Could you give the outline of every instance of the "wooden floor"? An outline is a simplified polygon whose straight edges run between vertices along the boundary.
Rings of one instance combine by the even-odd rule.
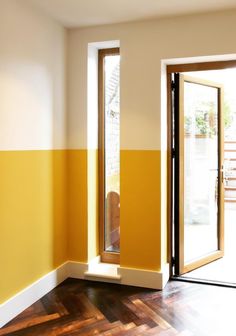
[[[79,280],[69,279],[63,283],[40,300],[26,310],[0,330],[0,335],[33,335],[41,336],[48,335],[52,336],[59,335],[118,335],[136,336],[141,335],[155,335],[170,336],[174,335],[185,336],[236,336],[236,307],[236,289],[172,281],[168,283],[164,291],[157,291],[132,287]]]

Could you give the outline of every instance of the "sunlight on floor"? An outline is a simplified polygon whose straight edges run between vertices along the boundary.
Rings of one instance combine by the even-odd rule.
[[[186,277],[208,280],[225,282],[236,283],[236,268],[235,264],[236,254],[236,246],[235,242],[236,232],[236,205],[228,204],[227,203],[225,211],[225,256],[219,260],[209,263],[209,264],[199,268],[184,275]]]

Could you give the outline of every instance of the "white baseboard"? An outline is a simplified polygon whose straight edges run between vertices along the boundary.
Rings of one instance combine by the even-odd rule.
[[[120,283],[120,277],[117,273],[117,271],[118,265],[116,265],[100,263],[100,257],[97,257],[93,259],[88,263],[84,263],[71,261],[68,262],[68,271],[69,277],[77,279],[84,279],[94,281],[106,282],[115,283]],[[112,265],[113,267],[114,265],[116,269],[111,272]],[[112,273],[116,272],[116,276]]]
[[[41,298],[67,278],[68,278],[68,271],[67,267],[68,267],[67,263],[64,263],[56,269],[47,274],[11,298],[2,304],[0,306],[0,328],[11,320],[35,302]]]
[[[84,279],[107,282],[143,287],[157,289],[163,289],[169,278],[169,264],[166,265],[161,272],[129,268],[115,266],[117,270],[117,277],[115,278],[110,276],[104,272],[104,274],[96,274],[91,272],[91,266],[94,266],[100,260],[94,260],[91,264],[71,261],[66,262],[56,269],[41,278],[2,304],[0,306],[0,328],[2,327],[11,320],[35,302],[40,299],[63,281],[69,277],[80,279]],[[90,268],[90,275],[89,272],[89,266]]]
[[[68,261],[67,264],[68,277],[79,279],[84,279],[85,277],[85,272],[89,271],[88,270],[88,263],[77,262],[73,261]]]
[[[101,263],[101,269],[99,269],[99,259],[94,258],[89,264],[70,261],[69,263],[68,273],[71,277],[79,279],[86,279],[90,280],[117,283],[127,285],[143,287],[156,289],[160,289],[160,290],[164,288],[169,279],[169,264],[166,264],[160,272],[147,270],[138,269],[130,268],[120,267],[116,265],[109,264],[105,264]],[[117,271],[117,276],[114,276],[114,271]],[[109,269],[114,266],[113,272]],[[106,265],[107,267],[103,267]]]
[[[89,280],[101,281],[108,282],[116,283],[120,283],[120,278],[121,278],[117,271],[119,265],[115,264],[107,263],[101,263],[99,259],[93,259],[93,260],[89,262],[89,265],[88,270],[85,274],[85,278]]]
[[[162,268],[162,288],[163,290],[169,280],[170,278],[170,264],[169,263],[165,264]]]
[[[135,286],[149,288],[162,290],[165,286],[168,281],[169,277],[169,266],[167,263],[161,272],[146,270],[130,268],[120,267],[118,269],[118,273],[119,273],[121,277],[121,281],[120,282],[121,284]]]

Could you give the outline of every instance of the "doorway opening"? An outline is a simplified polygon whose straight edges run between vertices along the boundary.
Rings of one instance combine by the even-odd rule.
[[[236,285],[236,270],[234,263],[236,256],[236,246],[235,242],[236,232],[236,96],[235,92],[236,70],[236,61],[224,62],[205,63],[170,66],[168,70],[170,92],[171,122],[171,132],[170,141],[172,150],[171,167],[171,193],[172,205],[171,226],[172,238],[171,242],[172,264],[172,275],[185,279]]]

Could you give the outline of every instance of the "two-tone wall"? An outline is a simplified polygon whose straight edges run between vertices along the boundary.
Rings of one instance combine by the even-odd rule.
[[[88,44],[104,41],[120,41],[121,59],[121,236],[121,270],[147,270],[149,275],[163,272],[167,263],[166,176],[166,132],[167,128],[164,60],[194,57],[236,54],[234,35],[236,27],[236,11],[196,15],[133,23],[109,25],[90,28],[66,30],[37,10],[26,5],[27,1],[2,0],[0,15],[0,261],[1,268],[0,287],[0,304],[69,259],[84,265],[98,254],[97,145],[97,97],[96,93],[97,83],[88,73],[88,57],[97,54],[92,50],[88,51]],[[96,70],[96,61],[90,66]],[[64,98],[67,91],[67,104]]]
[[[158,89],[151,85],[146,88],[143,81],[150,78],[154,84],[158,77],[151,70],[146,73],[145,67],[139,69],[138,62],[142,63],[140,54],[135,60],[128,49],[124,47],[124,41],[125,30],[121,36],[122,25],[90,29],[69,30],[68,72],[69,76],[68,89],[68,145],[70,149],[70,161],[75,165],[73,169],[75,173],[81,168],[84,174],[79,182],[84,187],[80,190],[71,184],[71,193],[76,194],[76,198],[85,200],[80,211],[75,212],[75,206],[71,210],[69,242],[70,240],[69,259],[82,262],[91,260],[88,256],[91,230],[96,231],[97,222],[89,226],[87,216],[89,207],[94,200],[93,194],[90,198],[85,192],[90,180],[88,156],[97,156],[97,141],[90,145],[88,135],[92,123],[96,123],[96,115],[93,121],[88,115],[90,100],[97,98],[89,94],[91,77],[87,77],[90,62],[88,58],[90,54],[89,43],[107,41],[120,41],[121,47],[121,216],[120,220],[121,230],[121,267],[160,271],[161,267],[161,230],[160,191],[161,187],[160,178],[161,165],[158,129],[154,126],[159,124],[158,105],[154,114],[155,106],[153,99]],[[85,243],[83,246],[77,244],[77,235],[80,235]],[[136,74],[135,72],[134,61],[138,67]],[[96,73],[94,72],[94,79],[96,83]]]
[[[166,155],[167,151],[167,121],[165,63],[195,61],[190,57],[198,57],[221,55],[223,60],[226,54],[235,54],[234,32],[236,27],[236,11],[231,11],[179,17],[133,23],[109,25],[87,28],[69,30],[68,39],[68,69],[69,73],[68,90],[68,145],[71,150],[71,160],[78,165],[77,170],[81,169],[84,175],[77,178],[83,187],[81,190],[72,186],[72,192],[76,198],[85,200],[80,210],[71,216],[69,240],[72,245],[69,255],[72,260],[81,261],[88,260],[88,249],[90,229],[87,223],[86,215],[90,202],[94,202],[93,196],[85,198],[86,183],[89,177],[87,173],[88,163],[86,153],[92,151],[88,142],[88,132],[91,122],[87,113],[93,97],[88,95],[89,85],[87,78],[87,71],[90,60],[88,50],[88,44],[95,44],[104,41],[119,41],[121,58],[120,82],[121,116],[121,165],[120,226],[121,238],[120,261],[121,268],[143,269],[159,272],[163,271],[168,260],[167,255],[167,173]],[[76,245],[78,235],[82,236],[83,245]]]
[[[14,0],[2,0],[0,6],[0,264],[1,268],[0,285],[0,304],[67,260],[66,199],[66,125],[65,102],[65,32],[62,27],[41,13],[20,1]]]

